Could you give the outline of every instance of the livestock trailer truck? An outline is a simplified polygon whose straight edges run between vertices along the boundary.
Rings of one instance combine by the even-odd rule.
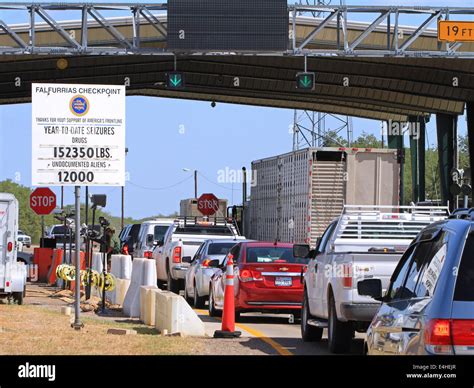
[[[25,293],[27,276],[27,272],[25,263],[17,261],[17,246],[16,241],[18,228],[19,206],[17,199],[12,194],[6,193],[0,193],[0,298],[7,298],[15,300],[18,304],[22,304]]]
[[[258,240],[314,244],[332,220],[340,216],[344,205],[399,205],[400,175],[400,163],[396,149],[345,148],[308,148],[252,162],[252,178],[250,204],[247,210],[247,238]]]

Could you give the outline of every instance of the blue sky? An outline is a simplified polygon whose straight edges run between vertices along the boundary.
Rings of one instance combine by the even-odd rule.
[[[231,169],[239,170],[243,166],[249,168],[252,160],[291,151],[292,137],[288,130],[293,121],[293,110],[243,106],[219,103],[213,109],[208,102],[203,102],[145,97],[126,97],[126,123],[127,127],[126,146],[130,149],[125,164],[130,179],[126,186],[125,205],[126,215],[138,218],[162,213],[166,214],[178,210],[180,199],[192,197],[194,191],[192,172],[184,172],[183,168],[199,170],[199,192],[213,192],[219,197],[228,198],[230,203],[240,203],[242,195],[240,183],[218,183],[220,170]],[[0,180],[11,179],[30,187],[31,177],[31,104],[26,104],[0,106]],[[349,1],[346,4],[395,5],[428,5],[459,6],[474,5],[474,1],[416,1],[373,2]],[[106,210],[115,215],[120,215],[120,188],[91,188],[91,193],[105,193],[109,196]],[[380,136],[380,121],[353,119],[354,138],[364,131]],[[10,23],[26,22],[17,12],[6,17],[2,12],[1,18]],[[435,143],[435,121],[433,116],[428,126],[428,139],[431,144]],[[65,187],[65,203],[73,203],[73,187]],[[461,133],[466,132],[465,117],[459,117],[459,128]],[[328,129],[338,125],[333,119],[327,122]],[[67,14],[64,19],[77,18]]]

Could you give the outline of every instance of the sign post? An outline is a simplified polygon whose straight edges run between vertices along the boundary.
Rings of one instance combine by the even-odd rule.
[[[74,186],[75,200],[75,227],[76,231],[75,242],[75,265],[76,269],[75,296],[75,319],[72,327],[78,330],[83,327],[80,318],[80,201],[80,186],[123,186],[125,182],[125,86],[121,85],[42,84],[32,83],[32,186]]]

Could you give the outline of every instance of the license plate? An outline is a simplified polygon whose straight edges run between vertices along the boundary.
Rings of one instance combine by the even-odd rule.
[[[292,278],[290,277],[276,277],[275,282],[275,286],[285,286],[287,287],[292,286]]]

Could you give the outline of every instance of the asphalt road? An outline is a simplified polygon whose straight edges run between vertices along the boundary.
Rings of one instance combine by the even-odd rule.
[[[266,348],[268,354],[293,355],[330,355],[327,343],[327,330],[324,331],[322,342],[307,343],[302,341],[300,331],[300,321],[298,320],[291,324],[288,315],[250,314],[242,314],[238,323],[236,323],[236,330],[242,331],[242,337],[257,338],[267,344]],[[195,310],[203,321],[205,323],[206,333],[212,336],[215,330],[220,329],[221,323],[218,318],[213,318],[208,316],[207,310]],[[353,342],[351,349],[351,354],[358,355],[362,354],[365,334],[356,333],[356,337]]]

